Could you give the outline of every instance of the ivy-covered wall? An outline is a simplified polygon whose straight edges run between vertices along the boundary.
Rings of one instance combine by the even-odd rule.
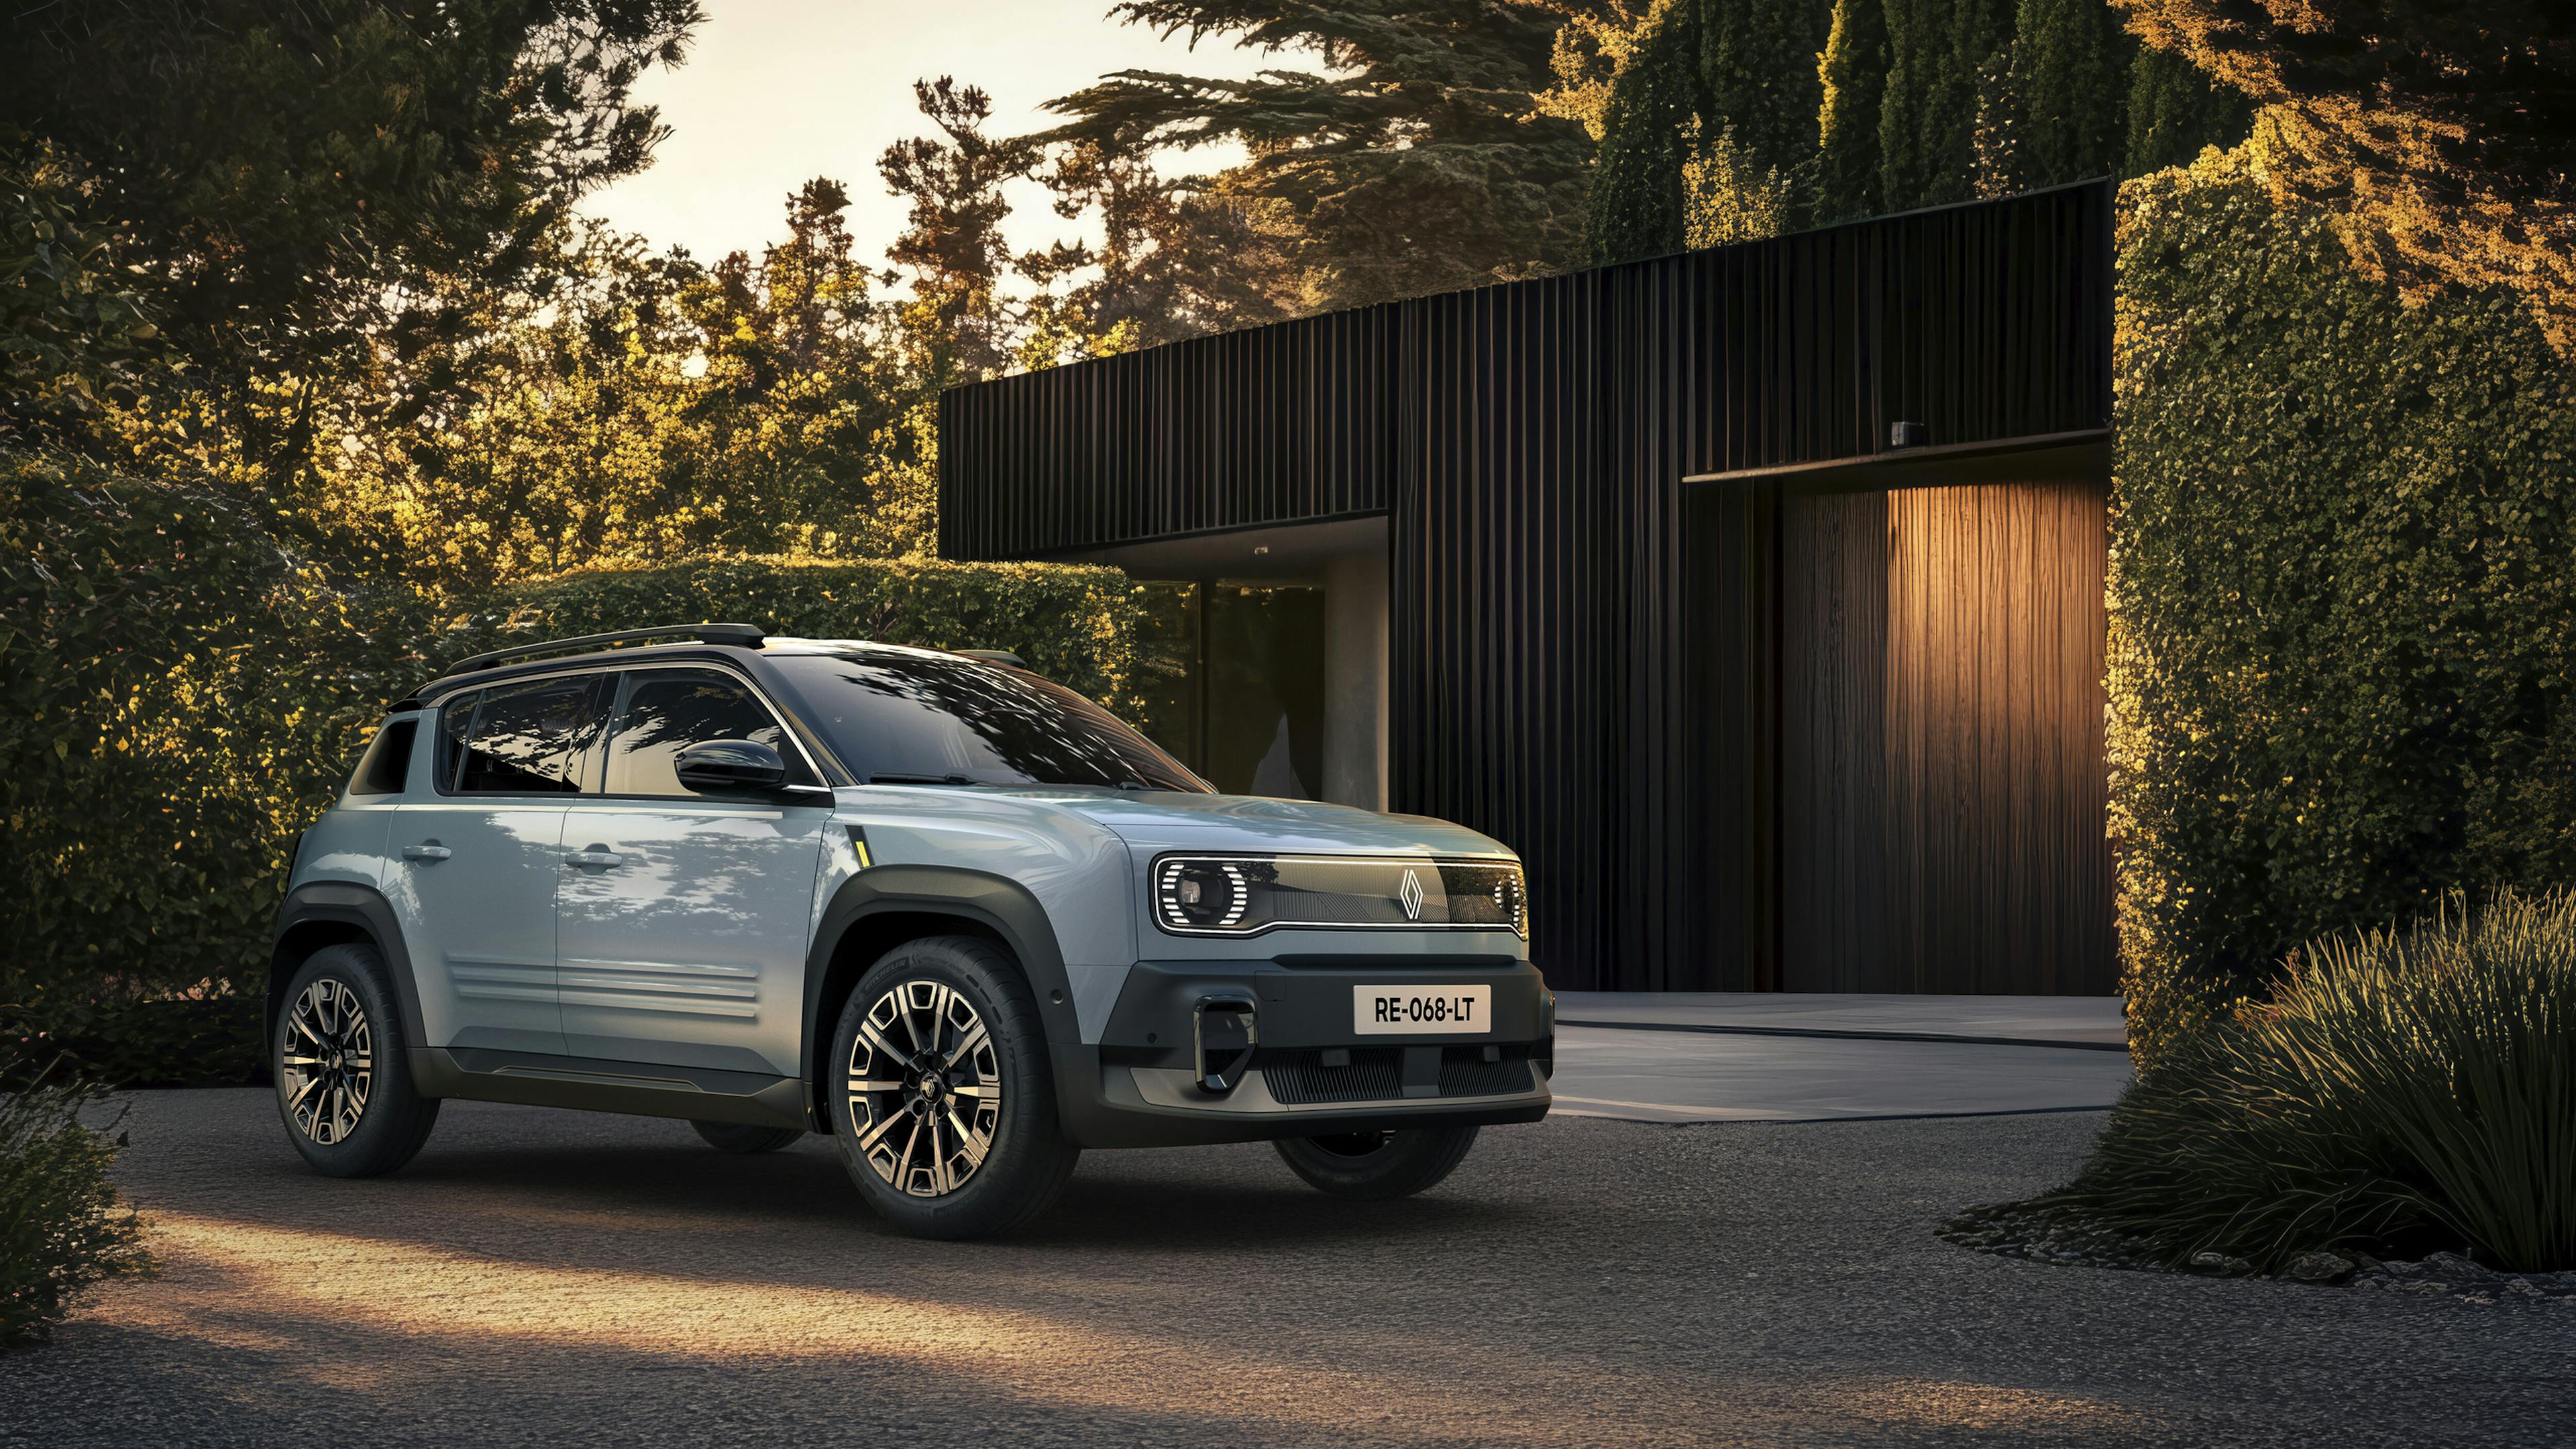
[[[2576,368],[2553,355],[2525,311],[2500,293],[2412,304],[2353,270],[2332,217],[2274,209],[2249,146],[2126,184],[2119,233],[2115,472],[2109,590],[2112,828],[2120,847],[2120,933],[2135,1052],[2150,1065],[2177,1033],[2260,994],[2311,937],[2435,909],[2448,889],[2576,881],[2576,522]]]

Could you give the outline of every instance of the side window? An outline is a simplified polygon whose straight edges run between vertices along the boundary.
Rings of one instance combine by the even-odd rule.
[[[603,793],[611,795],[685,797],[695,794],[676,779],[676,756],[688,745],[715,740],[750,740],[771,746],[788,761],[790,784],[817,784],[800,753],[766,705],[739,681],[712,670],[637,671],[627,676],[624,702],[609,741]]]
[[[399,795],[405,790],[418,722],[414,719],[406,718],[392,722],[379,729],[355,770],[349,788],[349,794],[362,796]]]
[[[453,791],[456,787],[467,733],[475,712],[483,696],[481,691],[470,691],[451,696],[440,707],[435,765],[435,786],[442,791]]]
[[[575,793],[579,789],[578,768],[595,676],[496,687],[485,692],[465,738],[456,790],[461,793]]]

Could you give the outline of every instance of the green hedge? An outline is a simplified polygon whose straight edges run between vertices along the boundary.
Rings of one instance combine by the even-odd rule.
[[[354,588],[304,565],[242,510],[207,495],[116,476],[92,464],[0,450],[0,882],[0,1037],[37,1062],[65,1052],[93,1079],[122,1084],[257,1080],[255,1029],[269,934],[295,837],[330,801],[384,706],[457,657],[504,642],[663,622],[738,619],[801,635],[869,637],[932,647],[1011,647],[1041,672],[1134,715],[1169,662],[1138,646],[1148,595],[1115,570],[1038,565],[748,560],[578,574],[516,590],[472,612],[442,611],[403,587]]]
[[[2576,607],[2576,376],[2509,297],[2492,294],[2414,304],[2351,269],[2334,217],[2275,210],[2245,149],[2125,185],[2120,228],[2109,694],[2113,832],[2120,841],[2120,940],[2135,1052],[2151,1066],[2184,1031],[2268,995],[2286,954],[2304,940],[2427,912],[2452,888],[2528,887],[2576,878],[2576,705],[2569,697]]]

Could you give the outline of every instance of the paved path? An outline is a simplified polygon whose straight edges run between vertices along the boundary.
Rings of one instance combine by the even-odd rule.
[[[1777,1121],[2045,1112],[2107,1108],[2131,1079],[2131,1064],[2123,1053],[1963,1042],[1804,1037],[1592,1028],[1560,1023],[1555,1088],[1559,1112],[1654,1122],[1757,1120]]]
[[[1806,1036],[1932,1039],[2123,1050],[2126,1042],[2121,1000],[2117,997],[1733,993],[1560,992],[1560,1019],[1581,1024]]]
[[[1030,1236],[998,1244],[936,1245],[891,1237],[861,1209],[824,1142],[753,1160],[716,1155],[678,1123],[452,1103],[423,1158],[392,1179],[348,1183],[313,1177],[286,1146],[265,1093],[154,1093],[136,1100],[122,1178],[154,1217],[166,1278],[113,1288],[41,1350],[0,1357],[0,1440],[31,1445],[635,1446],[851,1442],[911,1445],[2279,1445],[2394,1446],[2564,1443],[2576,1415],[2576,1313],[2566,1308],[2058,1268],[1971,1254],[1930,1236],[1956,1205],[2027,1193],[2064,1178],[2100,1122],[2095,1114],[1675,1127],[1568,1118],[1489,1133],[1450,1183],[1421,1199],[1363,1207],[1311,1194],[1263,1147],[1091,1155],[1058,1210]]]

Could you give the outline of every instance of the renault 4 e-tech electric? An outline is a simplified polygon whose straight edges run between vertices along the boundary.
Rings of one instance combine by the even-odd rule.
[[[336,804],[301,838],[275,939],[266,1031],[284,1127],[307,1161],[333,1175],[384,1174],[419,1151],[447,1097],[681,1117],[718,1150],[760,1153],[823,1132],[871,1207],[905,1232],[950,1238],[1008,1231],[1044,1211],[1086,1149],[1270,1140],[1299,1177],[1336,1196],[1385,1199],[1428,1189],[1456,1167],[1483,1125],[1538,1121],[1550,1106],[1554,1002],[1528,958],[1526,887],[1517,857],[1490,838],[1445,822],[1310,802],[1223,795],[1090,701],[995,656],[779,637],[734,624],[590,636],[474,657],[393,707]]]

